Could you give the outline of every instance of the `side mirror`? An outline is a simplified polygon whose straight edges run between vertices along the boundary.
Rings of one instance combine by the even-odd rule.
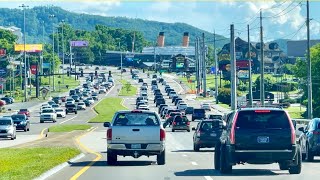
[[[304,130],[304,127],[299,127],[298,130],[302,132],[306,132]]]
[[[194,127],[192,127],[192,131],[195,131],[197,129]]]
[[[110,127],[111,125],[111,123],[109,122],[104,122],[103,126],[106,127]]]

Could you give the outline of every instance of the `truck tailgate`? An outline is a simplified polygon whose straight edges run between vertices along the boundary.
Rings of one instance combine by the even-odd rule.
[[[155,143],[159,143],[160,141],[160,127],[158,126],[116,126],[112,127],[112,143],[123,143],[127,144],[136,143],[144,144]]]

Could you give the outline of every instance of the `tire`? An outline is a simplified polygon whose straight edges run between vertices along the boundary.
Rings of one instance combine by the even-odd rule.
[[[195,152],[199,152],[200,148],[198,145],[194,144],[193,147],[193,148]]]
[[[69,112],[66,112],[66,116],[68,113]]]
[[[190,132],[190,129],[188,129],[187,132]]]
[[[227,157],[226,159],[227,154],[225,145],[223,145],[221,146],[220,155],[220,173],[224,174],[228,174],[232,173],[232,165],[229,165],[227,161],[226,163]]]
[[[157,155],[157,164],[160,165],[165,165],[165,149],[162,153],[161,151],[161,154]]]
[[[220,152],[221,144],[219,143],[217,143],[215,147],[214,158],[214,166],[215,170],[220,170]]]
[[[306,154],[306,158],[308,162],[313,162],[314,160],[314,156],[310,149],[309,150],[309,145],[306,146],[306,152],[307,150]]]
[[[44,121],[40,121],[40,123],[44,123]]]
[[[289,168],[288,163],[282,162],[284,163],[278,163],[279,165],[279,169],[282,170],[288,170]]]
[[[193,121],[196,119],[192,118],[192,122]]]
[[[28,130],[26,126],[24,129],[24,133],[25,132]]]
[[[74,113],[77,114],[77,111]]]
[[[107,161],[108,165],[115,165],[117,162],[117,155],[113,153],[109,152],[107,154]]]
[[[15,138],[15,136],[13,136],[9,139],[14,140]]]
[[[173,130],[172,128],[172,132],[175,132],[174,128]]]
[[[290,166],[289,169],[289,173],[292,174],[299,174],[301,173],[302,163],[302,158],[300,146],[298,146],[297,154],[297,158],[296,156],[298,162],[296,166]]]

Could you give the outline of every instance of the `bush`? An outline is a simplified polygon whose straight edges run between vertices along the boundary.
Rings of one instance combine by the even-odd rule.
[[[223,88],[221,89],[219,89],[218,100],[220,102],[224,104],[226,104],[230,105],[231,103],[231,89]],[[241,93],[237,92],[237,96],[240,96],[240,94]]]

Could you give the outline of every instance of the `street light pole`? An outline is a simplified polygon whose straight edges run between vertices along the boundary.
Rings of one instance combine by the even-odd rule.
[[[120,63],[121,63],[120,67],[121,71],[121,81],[122,79],[122,54],[121,50],[120,41],[119,42],[119,48],[121,61]]]
[[[27,76],[26,57],[26,24],[25,13],[25,9],[29,7],[30,6],[28,6],[24,4],[20,5],[22,6],[18,6],[23,8],[24,17],[24,21],[23,19],[24,23],[24,87],[23,85],[24,89],[24,100],[26,103],[27,99],[27,87],[26,89],[27,83],[27,78],[26,74]],[[20,72],[22,72],[21,70]]]
[[[308,77],[307,75],[308,80],[307,80],[308,98],[308,110],[307,114],[308,119],[312,119],[313,118],[313,114],[312,95],[312,73],[310,53],[310,27],[309,22],[310,24],[309,9],[309,0],[307,0],[307,19],[306,23],[307,27],[307,66],[308,64],[307,73]]]
[[[60,21],[62,22],[62,65],[63,63],[62,68],[62,75],[63,73],[62,78],[62,84],[64,84],[64,64],[65,62],[64,63],[65,59],[64,42],[64,20]]]

